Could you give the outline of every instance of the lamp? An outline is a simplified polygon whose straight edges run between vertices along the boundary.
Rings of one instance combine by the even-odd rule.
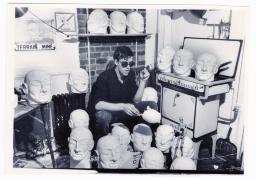
[[[15,7],[15,18],[19,18],[23,16],[28,12],[37,19],[41,21],[41,22],[55,30],[60,33],[64,34],[68,39],[65,39],[64,41],[69,43],[73,43],[78,41],[78,39],[73,37],[69,37],[71,36],[67,34],[51,25],[50,25],[36,15],[32,12],[30,11],[28,7]]]

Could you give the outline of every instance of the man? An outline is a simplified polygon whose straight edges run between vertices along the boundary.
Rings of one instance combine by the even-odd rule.
[[[96,140],[103,136],[109,134],[110,124],[120,122],[124,123],[130,130],[136,122],[133,118],[139,116],[148,105],[156,109],[158,105],[154,102],[141,102],[142,96],[148,79],[150,75],[146,68],[140,72],[140,81],[138,87],[136,84],[134,71],[131,70],[131,67],[135,64],[133,60],[133,53],[130,48],[125,46],[121,46],[116,49],[113,55],[113,58],[115,62],[115,67],[111,69],[107,70],[100,75],[97,80],[93,86],[88,105],[88,111],[93,120],[95,115],[95,130],[94,134]]]

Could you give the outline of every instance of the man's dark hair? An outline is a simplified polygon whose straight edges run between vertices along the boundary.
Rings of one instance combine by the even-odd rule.
[[[113,55],[113,59],[119,61],[121,59],[127,59],[129,57],[133,56],[133,53],[129,47],[125,46],[120,46],[119,48],[118,46]]]

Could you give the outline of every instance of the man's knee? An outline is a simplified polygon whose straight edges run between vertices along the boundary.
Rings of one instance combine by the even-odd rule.
[[[111,113],[107,111],[101,110],[99,111],[97,111],[95,115],[97,123],[105,124],[109,124],[111,122],[112,118],[113,118]]]

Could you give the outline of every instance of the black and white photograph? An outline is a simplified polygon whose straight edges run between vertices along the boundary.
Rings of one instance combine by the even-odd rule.
[[[6,79],[10,80],[6,89],[9,93],[7,106],[10,112],[5,118],[8,123],[9,141],[8,161],[11,171],[34,170],[61,170],[66,173],[70,171],[123,174],[151,174],[155,173],[172,175],[195,174],[222,174],[243,175],[245,163],[244,158],[244,134],[246,130],[243,115],[244,106],[245,68],[247,48],[249,8],[244,6],[162,5],[155,6],[143,5],[112,5],[74,4],[64,4],[8,3],[8,53],[7,67],[14,73],[6,73]]]

